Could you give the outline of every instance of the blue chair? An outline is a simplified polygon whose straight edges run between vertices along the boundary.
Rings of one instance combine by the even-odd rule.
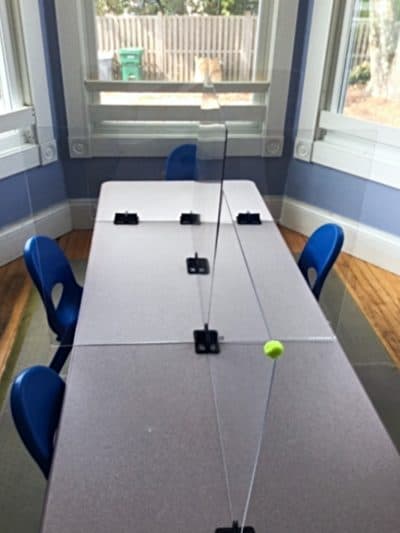
[[[54,446],[54,438],[59,422],[64,397],[65,383],[56,372],[45,366],[35,366],[24,370],[16,377],[11,388],[10,401],[13,419],[18,432],[25,446],[42,471],[45,477],[48,478],[52,461]]]
[[[51,328],[56,334],[60,345],[49,366],[58,373],[61,369],[72,348],[75,331],[80,305],[82,293],[82,288],[76,281],[70,265],[64,254],[55,241],[45,236],[34,236],[27,241],[24,248],[24,257],[27,268],[35,285],[38,290],[46,310],[48,322]],[[62,293],[59,303],[55,306],[51,295],[54,288],[57,284],[62,284]]]
[[[197,148],[195,144],[186,144],[179,146],[172,151],[168,157],[166,163],[165,175],[167,180],[195,180],[197,176],[196,154]]]
[[[341,250],[344,239],[344,234],[342,228],[335,224],[329,223],[318,228],[309,238],[298,261],[298,265],[303,275],[311,289],[316,299],[318,300],[324,283],[327,276]],[[309,278],[309,269],[314,269],[316,272],[316,278],[314,284],[312,285]]]

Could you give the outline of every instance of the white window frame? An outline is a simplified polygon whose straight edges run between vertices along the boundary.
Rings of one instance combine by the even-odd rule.
[[[301,161],[312,162],[373,181],[396,188],[400,188],[400,129],[346,116],[337,112],[337,108],[345,65],[355,0],[326,0],[314,2],[306,62],[304,83],[301,101],[298,127],[293,156]]]
[[[12,108],[9,112],[0,114],[0,179],[29,169],[37,166],[49,164],[57,160],[57,146],[55,141],[49,94],[49,87],[46,70],[42,31],[39,10],[39,0],[11,0],[13,7],[11,12],[9,0],[0,0],[0,12],[3,31],[3,43],[7,56],[7,69],[11,73],[10,79],[12,94]]]
[[[87,158],[99,156],[164,157],[180,142],[195,140],[195,133],[189,122],[199,120],[199,109],[194,106],[148,106],[106,105],[98,103],[98,94],[105,91],[130,92],[150,91],[155,92],[202,92],[203,86],[197,83],[97,81],[97,58],[96,31],[94,25],[94,3],[80,0],[56,0],[56,8],[69,135],[70,158]],[[270,71],[265,76],[270,81],[245,83],[223,82],[214,84],[216,92],[253,92],[259,95],[256,102],[251,105],[235,105],[223,107],[222,113],[226,121],[236,121],[236,126],[229,131],[227,154],[233,156],[254,156],[279,157],[283,154],[284,138],[284,128],[297,17],[298,0],[269,0],[269,4],[261,2],[259,21],[257,32],[259,45],[256,56],[256,72],[268,63]],[[93,119],[115,121],[114,132],[109,128],[103,131],[92,127]],[[262,133],[253,131],[247,126],[252,119],[263,123]],[[116,125],[121,119],[137,121],[137,131],[123,123]],[[174,117],[184,120],[186,124],[163,122]],[[270,46],[262,39],[262,35],[271,35]],[[154,119],[160,121],[155,131]]]

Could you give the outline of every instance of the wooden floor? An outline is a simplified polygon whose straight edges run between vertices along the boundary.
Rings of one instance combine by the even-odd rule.
[[[346,285],[350,293],[383,343],[395,363],[400,367],[400,329],[398,325],[400,314],[400,277],[346,254],[342,253],[335,266],[336,271]],[[18,259],[0,268],[0,377],[4,369],[7,359],[11,352],[32,286],[22,259]],[[82,230],[72,232],[62,237],[59,241],[68,258],[72,260],[86,260],[89,254],[92,231]],[[300,252],[306,240],[304,236],[285,228],[280,228],[285,239],[292,252]]]

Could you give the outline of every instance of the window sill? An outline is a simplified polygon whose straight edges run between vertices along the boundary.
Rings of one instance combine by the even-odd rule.
[[[0,152],[0,179],[2,179],[12,175],[20,173],[32,168],[39,166],[41,163],[39,147],[38,145],[29,145],[31,144],[20,147]]]
[[[188,143],[197,143],[197,135],[180,133],[172,135],[161,134],[125,135],[96,134],[87,139],[69,138],[70,154],[72,158],[111,157],[167,157],[171,151],[179,144]],[[258,134],[233,134],[228,138],[227,156],[232,157],[281,157],[283,148],[283,138],[273,138]]]
[[[325,140],[313,142],[311,161],[318,164],[391,187],[400,189],[400,150],[396,148],[375,144],[371,142],[349,141],[342,140],[342,143]]]

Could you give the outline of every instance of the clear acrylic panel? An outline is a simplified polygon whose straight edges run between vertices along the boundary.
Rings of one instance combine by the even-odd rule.
[[[193,186],[193,213],[199,216],[199,223],[191,225],[191,230],[193,242],[193,252],[192,257],[194,269],[198,266],[205,269],[196,274],[199,290],[200,305],[202,312],[202,322],[199,327],[209,324],[210,316],[210,309],[214,279],[216,254],[218,245],[220,224],[222,213],[222,185],[224,177],[227,137],[226,125],[223,119],[217,95],[212,84],[205,84],[200,111],[198,127],[198,137],[196,145],[196,180]]]
[[[70,319],[70,288],[65,282],[70,278],[70,268],[77,284],[83,285],[85,264],[74,261],[73,246],[71,242],[71,218],[62,166],[57,160],[57,148],[51,142],[42,153],[36,144],[36,138],[60,138],[52,127],[43,126],[39,129],[21,131],[25,142],[21,144],[18,156],[22,168],[26,169],[20,174],[29,212],[29,222],[24,227],[23,243],[20,243],[20,252],[25,251],[25,267],[29,277],[33,283],[33,290],[31,296],[40,311],[34,317],[38,334],[35,338],[37,363],[46,363],[56,370],[65,373],[67,365],[63,365],[72,349],[74,328]],[[38,171],[41,160],[49,163]],[[31,239],[29,247],[24,245]],[[76,315],[80,307],[76,304]],[[63,320],[57,319],[62,315]]]
[[[76,347],[73,352],[68,377],[68,384],[51,477],[51,496],[48,500],[44,523],[55,528],[60,515],[56,509],[63,507],[69,486],[75,486],[66,523],[72,531],[76,520],[84,530],[94,513],[104,513],[102,520],[103,526],[112,516],[106,510],[113,506],[114,498],[120,501],[129,493],[129,505],[121,505],[118,520],[120,529],[136,520],[145,530],[164,531],[166,522],[170,530],[213,531],[244,523],[254,477],[256,460],[259,453],[276,365],[255,345],[224,344],[219,355],[197,355],[191,344],[104,345]],[[112,484],[113,490],[99,491],[99,487]],[[85,493],[85,507],[81,506],[79,495]],[[102,441],[97,453],[93,456],[93,446]],[[100,511],[98,506],[99,493],[104,501]],[[82,442],[82,430],[86,436]]]
[[[315,531],[325,531],[327,526],[333,531],[353,530],[366,532],[371,526],[371,522],[379,517],[379,522],[390,532],[397,520],[398,509],[394,499],[393,505],[389,505],[390,491],[383,495],[381,483],[374,481],[365,484],[365,472],[384,455],[387,463],[398,464],[398,454],[385,432],[339,344],[335,341],[287,341],[285,355],[278,362],[266,419],[266,425],[246,521],[256,531],[307,531],[312,521]],[[384,492],[398,479],[398,473],[395,465],[394,472],[388,472]],[[358,485],[357,498],[365,510],[361,513],[358,507],[353,504],[354,484]],[[337,508],[344,509],[348,503],[348,512],[338,514]],[[371,496],[377,507],[370,509]],[[376,465],[378,476],[382,473],[382,469]]]
[[[41,138],[53,138],[53,130],[44,128],[39,132],[33,128],[7,132],[3,137],[4,141],[8,140],[12,145],[13,165],[21,170],[12,177],[15,184],[14,192],[9,197],[9,202],[4,211],[4,215],[12,217],[15,224],[15,217],[19,217],[18,221],[20,225],[12,249],[8,246],[9,261],[19,257],[21,276],[19,281],[22,300],[28,309],[33,305],[37,306],[38,311],[33,318],[28,314],[29,320],[34,320],[36,333],[31,341],[35,344],[30,347],[34,352],[34,359],[25,345],[21,345],[16,367],[13,371],[14,375],[30,364],[51,364],[58,349],[58,343],[49,322],[41,293],[44,278],[53,270],[53,265],[47,261],[39,250],[40,242],[37,237],[46,237],[57,248],[56,239],[71,230],[69,207],[67,206],[64,179],[61,167],[52,166],[38,170],[42,158],[56,159],[56,149],[51,145],[41,154],[36,142],[36,134],[40,134]],[[62,289],[59,283],[50,294],[50,299],[55,306],[60,300]]]

